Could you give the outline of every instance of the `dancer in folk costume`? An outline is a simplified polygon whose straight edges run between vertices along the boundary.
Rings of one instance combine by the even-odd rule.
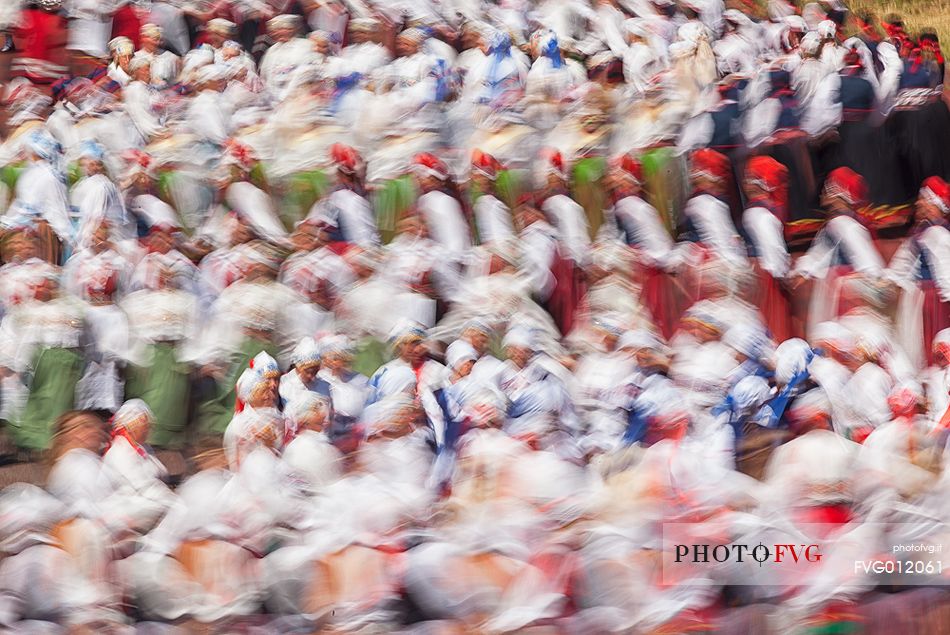
[[[176,497],[164,482],[168,476],[167,469],[153,453],[147,443],[154,417],[145,402],[138,399],[132,399],[122,404],[110,420],[110,443],[103,456],[103,464],[114,491],[113,496],[124,508],[129,528],[138,534],[145,534],[158,522],[176,501]]]
[[[405,321],[394,327],[389,339],[396,358],[382,366],[370,377],[370,387],[375,391],[371,399],[374,403],[399,394],[408,394],[421,405],[430,424],[430,431],[437,447],[443,445],[445,432],[444,420],[434,394],[445,383],[446,369],[442,364],[427,358],[425,343],[426,331],[417,323]]]
[[[50,84],[61,78],[68,70],[66,57],[63,48],[70,34],[67,21],[62,12],[62,0],[42,0],[38,2],[31,2],[22,11],[17,26],[16,34],[24,39],[23,50],[18,51],[10,69],[15,75],[25,77],[34,82],[44,84]]]
[[[321,366],[317,376],[330,386],[330,395],[333,405],[332,417],[328,431],[334,438],[351,432],[362,414],[366,403],[370,400],[372,393],[368,377],[352,369],[352,363],[354,355],[354,347],[350,339],[344,335],[336,335],[323,338],[320,342]]]
[[[237,409],[227,426],[223,438],[224,448],[230,469],[235,473],[246,458],[261,445],[279,451],[286,437],[286,424],[283,416],[277,408],[279,399],[276,382],[268,368],[254,366],[254,368],[246,368],[239,378],[234,391],[238,400]]]
[[[109,575],[110,564],[120,538],[130,527],[131,516],[123,516],[119,512],[125,510],[115,496],[115,487],[100,456],[101,449],[106,439],[104,422],[92,413],[80,411],[70,411],[57,418],[53,425],[54,433],[51,448],[51,466],[45,486],[66,508],[53,532],[57,541],[70,556],[80,572],[88,581],[90,591],[112,603],[118,603],[118,589],[114,587]]]
[[[681,262],[681,257],[656,209],[643,199],[643,165],[629,154],[624,154],[614,160],[610,168],[608,187],[613,206],[610,212],[624,242],[632,247],[638,270],[637,278],[641,285],[641,300],[651,315],[656,326],[664,337],[670,337],[679,319],[680,312],[675,283],[671,276],[676,272]]]
[[[472,154],[469,193],[472,203],[474,225],[479,244],[487,244],[512,238],[514,234],[511,210],[499,197],[495,187],[499,175],[504,169],[501,163],[494,157],[480,150],[475,150]]]
[[[465,255],[472,245],[469,226],[460,202],[455,193],[448,190],[451,184],[450,176],[447,165],[437,157],[429,153],[416,155],[413,162],[413,169],[420,195],[416,205],[419,213],[425,220],[433,240],[445,247],[451,258],[459,259]]]
[[[812,290],[807,329],[844,313],[848,307],[841,304],[841,289],[845,279],[855,276],[874,282],[880,281],[884,273],[884,263],[861,219],[860,213],[866,204],[867,190],[863,179],[849,168],[839,168],[828,174],[822,194],[822,202],[829,215],[829,219],[813,242],[807,253],[798,259],[790,275],[799,279],[818,278],[817,283]]]
[[[684,228],[687,240],[701,248],[695,255],[702,260],[706,258],[705,252],[709,252],[733,269],[740,270],[748,265],[746,250],[732,221],[731,210],[731,190],[733,178],[731,163],[725,155],[710,149],[703,149],[692,152],[690,174],[694,194],[687,202],[683,212]]]
[[[51,427],[57,418],[74,407],[77,384],[82,375],[85,364],[81,351],[85,324],[82,304],[61,290],[58,270],[39,280],[32,290],[31,301],[19,306],[19,310],[6,317],[5,321],[9,319],[16,348],[13,358],[19,360],[14,367],[21,373],[29,375],[29,393],[23,413],[13,434],[18,447],[36,450],[49,448],[53,431]]]
[[[548,149],[542,158],[543,197],[540,208],[545,214],[548,220],[558,231],[561,243],[565,251],[563,256],[573,262],[575,266],[583,267],[589,258],[590,242],[590,230],[587,215],[583,207],[571,198],[568,189],[570,178],[562,153],[554,149]]]
[[[124,368],[130,357],[131,343],[128,319],[117,303],[127,291],[132,265],[118,250],[110,239],[111,222],[101,216],[99,226],[87,239],[88,247],[74,254],[64,266],[64,284],[86,303],[85,310],[88,333],[86,345],[86,368],[77,388],[77,408],[113,413],[122,405],[124,390]]]
[[[308,214],[308,220],[324,223],[334,229],[328,238],[329,243],[345,243],[354,244],[366,249],[379,245],[380,239],[372,207],[366,196],[366,192],[363,182],[365,166],[361,156],[354,148],[338,143],[330,146],[330,158],[336,169],[336,187],[324,198],[315,203]]]
[[[150,407],[155,419],[148,442],[159,447],[181,447],[185,444],[184,431],[188,420],[191,366],[187,361],[188,342],[198,330],[199,297],[187,290],[197,275],[197,269],[176,250],[171,249],[171,232],[159,224],[147,239],[150,253],[143,259],[135,273],[137,290],[125,296],[122,306],[129,320],[129,326],[133,341],[133,350],[126,388],[126,397],[139,397]]]
[[[788,219],[787,196],[787,169],[775,159],[765,156],[751,157],[746,166],[744,184],[748,207],[743,214],[743,225],[753,251],[753,258],[758,274],[758,296],[752,300],[760,309],[773,338],[779,343],[792,337],[791,308],[787,289],[783,286],[790,270],[790,258],[784,236],[784,224]]]
[[[932,427],[937,430],[950,427],[950,418],[947,414],[950,410],[950,329],[944,329],[936,334],[933,340],[931,355],[933,362],[923,373],[921,379],[924,386],[927,406],[927,417]]]
[[[888,277],[902,286],[903,290],[897,320],[898,336],[902,345],[918,368],[933,364],[933,343],[936,333],[950,326],[950,261],[946,256],[950,243],[947,218],[950,213],[950,185],[939,177],[929,177],[922,185],[916,204],[915,223],[911,236],[907,238],[892,258],[888,267]]]
[[[54,264],[60,264],[63,259],[63,250],[68,251],[75,243],[75,231],[70,219],[66,177],[63,167],[62,147],[46,130],[35,130],[29,134],[25,147],[28,159],[27,167],[16,181],[15,196],[7,215],[14,218],[35,219],[37,232],[40,236],[40,256]]]
[[[291,406],[292,402],[312,392],[319,394],[329,401],[331,397],[331,389],[329,384],[318,376],[321,366],[321,346],[311,337],[304,337],[295,348],[291,356],[291,368],[280,378],[279,389],[279,394],[282,406],[286,408]]]

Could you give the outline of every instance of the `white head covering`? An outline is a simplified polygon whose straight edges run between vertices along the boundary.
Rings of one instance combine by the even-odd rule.
[[[305,366],[320,362],[322,346],[317,343],[313,338],[308,336],[303,338],[294,349],[291,355],[291,363],[298,367]]]
[[[800,41],[800,49],[804,54],[812,55],[817,54],[821,39],[817,32],[811,31],[803,36]]]
[[[267,193],[247,182],[238,182],[230,185],[226,190],[225,197],[227,204],[235,211],[263,238],[268,241],[280,244],[285,242],[287,238],[287,232],[277,215],[273,200]]]
[[[464,363],[470,361],[475,361],[479,358],[476,350],[467,341],[461,340],[457,340],[449,345],[446,350],[445,357],[446,362],[449,368],[456,372]]]
[[[368,436],[381,433],[390,428],[394,422],[395,417],[404,409],[413,405],[413,398],[405,393],[395,393],[376,403],[366,409],[363,420],[366,426],[366,431]]]
[[[142,416],[146,416],[150,424],[154,422],[154,416],[148,405],[142,399],[132,399],[126,401],[113,416],[110,422],[113,430],[125,428],[131,423]]]
[[[405,339],[411,337],[426,338],[426,333],[424,327],[416,321],[405,319],[397,323],[392,329],[389,334],[388,340],[393,347],[398,346]]]
[[[837,25],[831,20],[825,20],[820,22],[817,29],[818,34],[822,39],[834,37],[837,31]]]
[[[312,391],[304,391],[294,398],[286,410],[286,414],[291,423],[299,429],[299,424],[310,414],[314,412],[323,412],[329,416],[330,403],[326,396],[320,394]]]
[[[797,338],[792,338],[783,342],[776,348],[775,355],[776,362],[775,367],[775,379],[780,385],[785,385],[796,375],[805,369],[811,356],[811,347],[804,340]]]
[[[247,368],[242,373],[238,379],[235,386],[237,399],[247,402],[256,388],[268,380],[264,377],[262,373],[253,368]]]
[[[320,340],[320,350],[322,355],[351,353],[353,349],[353,343],[347,336],[340,334],[325,337]]]
[[[947,328],[940,331],[935,335],[933,341],[932,345],[935,349],[939,346],[943,345],[950,346],[950,328]]]
[[[526,348],[534,350],[537,346],[537,339],[533,331],[529,327],[521,326],[516,326],[508,330],[502,342],[504,348],[511,347],[515,347]]]
[[[662,342],[652,333],[644,329],[635,329],[623,333],[620,337],[617,344],[617,349],[625,349],[640,350],[642,349],[655,350],[662,348]]]
[[[848,351],[853,350],[857,347],[857,339],[852,331],[839,323],[831,321],[827,321],[818,324],[812,329],[811,338],[813,344],[825,341],[831,343],[837,348]]]
[[[260,351],[250,362],[250,367],[265,377],[275,378],[280,375],[280,369],[276,360],[264,351]]]
[[[215,81],[221,81],[226,80],[229,76],[229,68],[223,64],[209,64],[199,68],[195,76],[195,83],[199,85]]]
[[[142,216],[150,227],[163,227],[173,229],[179,229],[181,226],[176,212],[171,206],[153,195],[146,194],[137,196],[133,200],[131,207],[134,212]]]
[[[756,410],[768,401],[773,396],[773,390],[765,379],[756,375],[750,375],[740,380],[736,385],[731,392],[735,405],[738,411],[744,413],[750,413]]]
[[[320,489],[325,487],[339,480],[342,475],[342,454],[325,438],[320,435],[306,435],[297,438],[288,445],[282,455],[282,459],[289,472],[292,479],[297,480],[304,490],[310,493],[318,493]]]

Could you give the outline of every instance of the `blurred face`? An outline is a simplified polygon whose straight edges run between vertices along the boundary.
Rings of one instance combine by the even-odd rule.
[[[544,219],[543,214],[538,210],[528,205],[522,205],[519,209],[514,218],[517,229],[520,231],[531,225]]]
[[[770,192],[763,187],[758,182],[751,180],[745,181],[745,190],[748,198],[753,199],[760,199],[769,197]]]
[[[305,366],[299,366],[295,368],[298,376],[305,385],[309,385],[316,377],[320,367],[319,363],[312,363]]]
[[[322,361],[322,365],[334,373],[340,373],[348,368],[349,361],[349,357],[346,353],[340,352],[333,352],[325,355]]]
[[[325,38],[321,37],[319,38],[311,38],[312,47],[313,51],[324,56],[329,55],[330,51],[330,42]]]
[[[108,246],[110,241],[110,226],[107,220],[104,219],[96,228],[92,236],[92,243],[95,248],[104,248]]]
[[[399,36],[396,41],[396,52],[398,57],[407,57],[413,55],[418,52],[420,46],[418,42],[411,38],[403,36]]]
[[[823,192],[821,196],[821,206],[831,213],[846,213],[850,211],[850,207],[844,199],[836,195],[830,195],[825,192]]]
[[[720,196],[726,194],[725,185],[717,180],[703,176],[698,176],[693,179],[694,185],[696,189],[710,194],[714,196]]]
[[[41,302],[45,302],[51,300],[54,296],[57,288],[56,281],[49,279],[43,279],[35,288],[35,292],[34,294],[36,299]]]
[[[140,65],[132,72],[132,76],[133,80],[147,83],[151,81],[151,71],[149,65],[145,64],[146,65]]]
[[[270,30],[272,38],[277,42],[287,42],[293,37],[294,33],[293,29],[283,28],[273,29]]]
[[[464,334],[466,341],[474,348],[478,355],[482,355],[488,350],[489,339],[488,335],[479,329],[469,328]]]
[[[480,403],[473,406],[472,411],[472,420],[476,427],[494,427],[502,422],[502,414],[493,404]]]
[[[943,219],[943,214],[942,210],[926,198],[920,197],[916,204],[916,216],[919,221],[926,221],[937,222]]]
[[[697,320],[688,320],[684,325],[684,330],[701,343],[706,343],[714,341],[718,339],[719,335],[718,331],[714,328]]]
[[[420,238],[424,238],[428,236],[427,228],[420,217],[414,215],[412,216],[408,216],[400,220],[397,226],[397,231],[399,234],[403,234]]]
[[[85,175],[90,176],[102,173],[104,169],[102,162],[98,160],[90,158],[81,158],[79,162],[82,170]]]
[[[226,40],[222,34],[215,32],[208,32],[207,37],[208,43],[215,48],[219,48],[223,45]]]
[[[148,417],[146,415],[142,415],[126,425],[130,437],[137,443],[143,443],[147,440],[150,430],[150,425]]]
[[[326,426],[327,412],[325,409],[314,409],[309,412],[301,419],[298,422],[301,428],[318,432],[323,432]]]
[[[158,47],[160,43],[159,38],[153,37],[148,35],[142,34],[140,38],[141,45],[143,49],[149,52],[154,52]]]
[[[400,357],[405,361],[414,364],[421,362],[426,352],[425,346],[421,338],[413,338],[402,344]]]
[[[114,58],[116,65],[124,70],[128,70],[132,57],[131,53],[126,55],[116,55]]]
[[[261,382],[252,393],[248,403],[252,408],[259,408],[276,407],[277,403],[277,383],[275,379],[269,381]]]
[[[66,443],[71,447],[84,449],[93,452],[98,453],[101,449],[106,439],[105,431],[101,421],[97,417],[90,415],[78,415],[78,420],[73,422],[74,427],[70,432]]]
[[[509,360],[519,368],[524,368],[530,359],[532,351],[527,348],[519,346],[508,346],[506,349],[506,354]]]
[[[470,374],[475,363],[475,360],[467,360],[455,369],[455,374],[457,378],[462,378],[466,377]]]

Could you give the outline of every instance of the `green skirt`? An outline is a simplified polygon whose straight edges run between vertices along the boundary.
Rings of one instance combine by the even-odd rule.
[[[397,221],[413,204],[416,198],[415,187],[411,176],[406,175],[386,182],[377,193],[375,202],[377,215],[377,226],[384,244],[390,242],[394,236]]]
[[[293,227],[295,223],[306,217],[314,203],[322,197],[327,192],[329,185],[329,178],[321,171],[315,170],[294,174],[290,179],[287,194],[283,199],[284,202],[279,212],[282,220],[286,226]]]
[[[236,382],[245,369],[249,367],[250,360],[263,350],[276,359],[279,349],[273,343],[254,338],[248,337],[243,340],[238,351],[231,357],[228,371],[226,375],[221,381],[216,383],[213,393],[210,397],[198,405],[196,416],[199,424],[199,430],[202,435],[219,435],[223,434],[234,415],[236,396]]]
[[[34,366],[35,370],[26,405],[18,427],[14,432],[14,440],[19,447],[35,450],[49,449],[52,438],[54,423],[62,414],[74,408],[76,385],[82,375],[84,363],[82,356],[75,349],[47,348],[40,351]]]
[[[186,445],[185,430],[188,419],[188,410],[190,389],[189,366],[177,361],[177,346],[172,343],[158,343],[150,346],[149,352],[152,362],[148,367],[130,367],[126,384],[126,398],[141,398],[149,406],[155,418],[148,441],[151,445],[162,448],[179,449]]]
[[[517,205],[521,192],[521,184],[522,178],[517,171],[509,169],[499,171],[495,183],[495,188],[498,199],[508,206],[510,210],[514,210]]]
[[[573,170],[573,189],[574,199],[584,208],[588,221],[591,240],[595,237],[603,221],[603,212],[606,200],[602,180],[606,171],[606,160],[601,157],[591,157],[578,160],[575,164]]]
[[[688,197],[688,176],[684,158],[676,155],[674,148],[662,147],[647,151],[640,157],[643,167],[645,189],[649,193],[647,200],[659,213],[668,230],[675,231],[679,221],[679,215]]]

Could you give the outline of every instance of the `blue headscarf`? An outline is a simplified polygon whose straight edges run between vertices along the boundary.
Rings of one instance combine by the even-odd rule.
[[[552,30],[546,37],[542,49],[542,54],[550,60],[553,68],[558,69],[562,67],[564,63],[559,46],[557,36]]]
[[[48,132],[44,130],[35,130],[28,136],[27,143],[29,149],[48,165],[60,180],[65,183],[66,179],[65,171],[62,165],[63,158],[62,153],[62,148],[58,141]]]
[[[338,112],[342,100],[348,93],[351,90],[357,86],[362,78],[362,74],[358,72],[354,72],[347,75],[337,78],[335,82],[335,89],[331,101],[330,108],[330,112],[334,114]]]
[[[106,152],[104,146],[93,140],[84,140],[80,146],[80,157],[101,162],[104,161]]]

